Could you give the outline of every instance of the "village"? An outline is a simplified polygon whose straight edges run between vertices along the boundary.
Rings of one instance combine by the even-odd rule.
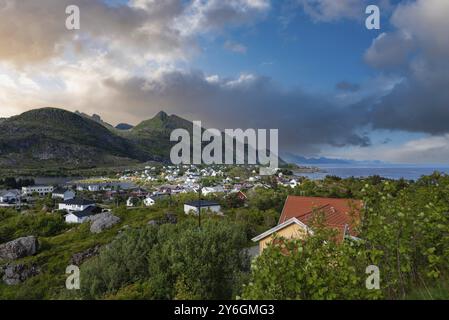
[[[258,175],[257,166],[245,167],[234,167],[230,169],[224,166],[168,165],[166,166],[147,166],[141,170],[126,170],[114,178],[92,178],[68,182],[64,184],[52,185],[30,185],[24,186],[20,189],[8,189],[0,190],[0,207],[13,208],[24,211],[33,207],[39,199],[51,199],[50,204],[44,209],[54,212],[63,212],[66,223],[83,223],[90,216],[103,212],[110,212],[113,208],[124,205],[130,210],[145,207],[151,207],[163,200],[182,194],[194,195],[195,201],[185,201],[184,206],[185,215],[194,212],[209,210],[217,214],[223,214],[219,202],[210,200],[218,197],[222,198],[233,194],[244,202],[246,200],[248,191],[259,188],[269,189],[272,187],[265,178]],[[280,169],[275,176],[276,183],[282,186],[294,188],[300,183],[298,177],[285,176]],[[199,201],[202,197],[209,199]]]
[[[20,212],[25,213],[34,210],[61,215],[67,224],[80,224],[97,220],[96,224],[92,223],[92,232],[100,232],[118,223],[120,219],[114,215],[114,210],[126,208],[129,216],[136,210],[152,207],[163,210],[172,209],[175,202],[176,211],[191,216],[201,216],[202,213],[224,217],[232,208],[249,207],[248,200],[249,196],[255,197],[261,190],[272,191],[282,188],[286,190],[283,197],[275,200],[281,209],[280,218],[265,224],[266,228],[254,233],[248,238],[253,244],[248,254],[254,257],[261,253],[273,240],[277,235],[293,239],[302,239],[313,230],[309,227],[315,210],[323,211],[330,228],[336,229],[342,240],[348,238],[357,239],[350,216],[353,199],[336,199],[316,197],[306,197],[304,191],[300,191],[301,181],[307,181],[302,177],[296,176],[289,169],[277,169],[275,176],[259,176],[257,166],[245,166],[162,165],[158,166],[146,166],[140,170],[125,170],[112,177],[99,177],[70,181],[64,184],[52,185],[27,185],[19,189],[0,190],[0,207],[13,208]],[[166,219],[170,221],[179,219],[172,213],[166,213]],[[356,200],[357,212],[361,207],[361,203]],[[148,223],[158,225],[157,221],[152,220]]]

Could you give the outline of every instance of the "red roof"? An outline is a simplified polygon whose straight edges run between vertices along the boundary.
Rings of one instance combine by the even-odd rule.
[[[308,226],[314,212],[324,212],[324,224],[329,227],[338,229],[343,234],[346,228],[348,228],[347,232],[351,235],[355,236],[354,229],[354,220],[358,219],[360,210],[362,207],[362,201],[351,199],[340,199],[312,197],[288,196],[283,209],[279,222],[279,225],[292,218],[296,218]]]

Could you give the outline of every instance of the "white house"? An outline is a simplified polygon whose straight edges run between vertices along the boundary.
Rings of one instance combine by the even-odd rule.
[[[136,197],[129,197],[127,200],[127,207],[134,207],[139,203],[140,199]]]
[[[22,187],[22,194],[25,195],[30,196],[34,193],[40,194],[38,195],[41,196],[45,196],[53,192],[53,186],[37,185],[33,186]]]
[[[149,196],[144,199],[144,205],[148,207],[153,205],[160,200],[161,200],[169,196],[168,194],[157,194],[155,195]]]
[[[91,216],[102,212],[102,209],[98,207],[94,206],[90,206],[85,209],[81,211],[74,211],[70,212],[66,215],[65,216],[65,221],[68,223],[82,223],[84,222]]]
[[[145,198],[144,201],[144,205],[148,207],[151,206],[153,206],[156,202],[156,201],[153,197],[149,196]]]
[[[93,201],[84,199],[75,198],[68,200],[64,201],[57,206],[59,206],[59,210],[65,210],[70,212],[73,211],[82,211],[89,207],[94,206],[96,205]]]
[[[16,202],[19,200],[20,196],[20,191],[15,189],[10,189],[12,190],[0,190],[0,203],[5,203]]]
[[[92,192],[96,192],[100,191],[100,185],[96,184],[92,185],[89,185],[88,187],[88,191]]]
[[[192,211],[194,214],[198,214],[198,213],[201,208],[201,212],[206,211],[210,211],[216,213],[220,213],[221,211],[221,207],[217,202],[201,200],[202,201],[196,201],[188,202],[184,204],[184,210],[185,214],[190,214]]]
[[[201,193],[205,195],[206,197],[208,194],[221,193],[225,192],[225,191],[223,187],[224,186],[217,186],[213,187],[203,187],[201,191]]]
[[[74,192],[71,190],[62,188],[58,188],[52,191],[52,198],[55,199],[61,199],[65,201],[66,200],[74,199],[75,197],[75,192]]]
[[[291,179],[289,182],[290,187],[293,188],[294,188],[300,184],[296,179]]]

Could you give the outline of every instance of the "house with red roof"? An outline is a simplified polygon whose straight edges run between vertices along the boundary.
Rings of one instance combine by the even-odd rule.
[[[356,238],[355,225],[359,218],[359,214],[363,204],[361,200],[347,199],[341,199],[314,197],[288,196],[286,200],[277,226],[263,233],[251,240],[259,243],[259,251],[260,253],[274,240],[275,236],[286,239],[304,239],[310,234],[314,234],[311,225],[316,213],[322,214],[324,226],[338,230],[338,237],[337,241],[343,241],[346,237]]]

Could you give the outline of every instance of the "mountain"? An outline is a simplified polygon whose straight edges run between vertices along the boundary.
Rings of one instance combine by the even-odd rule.
[[[44,108],[26,112],[20,115],[9,118],[0,123],[0,130],[2,134],[0,138],[0,166],[24,167],[40,165],[55,166],[62,165],[68,167],[75,167],[105,165],[147,160],[151,157],[138,146],[131,141],[114,133],[104,126],[97,122],[75,113],[55,108]]]
[[[121,123],[117,125],[116,124],[115,129],[120,130],[129,130],[133,128],[134,126],[131,125],[126,123]]]
[[[339,159],[323,157],[315,158],[309,158],[297,155],[292,154],[288,154],[284,156],[287,160],[300,165],[326,165],[330,164],[335,165],[376,165],[385,164],[382,162],[377,160],[367,161],[362,161],[347,159]]]
[[[175,115],[169,115],[162,111],[152,118],[144,121],[134,127],[119,126],[124,129],[116,128],[102,120],[100,116],[96,115],[91,116],[78,112],[73,113],[65,110],[53,108],[44,108],[29,111],[14,117],[3,119],[0,123],[0,167],[29,168],[51,168],[55,167],[76,168],[106,166],[120,166],[132,163],[149,161],[168,162],[170,158],[170,151],[175,142],[170,142],[170,135],[174,129],[186,129],[192,138],[193,123]],[[281,158],[280,163],[285,164]],[[204,142],[203,146],[209,143]]]
[[[122,133],[122,135],[141,147],[146,152],[152,154],[154,158],[161,160],[170,158],[170,149],[176,143],[170,141],[171,132],[176,129],[185,129],[191,133],[192,131],[193,123],[175,115],[169,115],[165,112],[161,111],[152,118],[148,120],[143,121],[139,124],[128,131]]]
[[[85,113],[77,111],[75,111],[75,114],[79,115],[86,118],[94,121],[111,130],[115,129],[114,128],[111,124],[108,123],[103,121],[101,117],[97,114],[89,115]]]

